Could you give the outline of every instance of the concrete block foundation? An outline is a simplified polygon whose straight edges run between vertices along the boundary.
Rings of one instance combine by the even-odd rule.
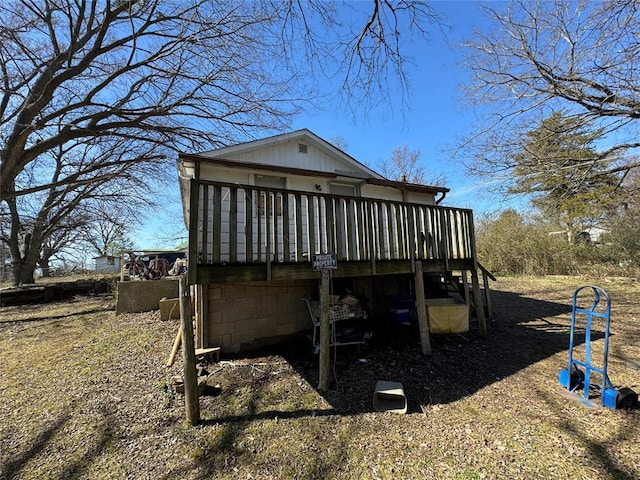
[[[116,310],[116,315],[149,311],[159,309],[159,303],[162,298],[175,298],[179,296],[179,283],[177,278],[175,279],[166,279],[143,281],[117,282]]]

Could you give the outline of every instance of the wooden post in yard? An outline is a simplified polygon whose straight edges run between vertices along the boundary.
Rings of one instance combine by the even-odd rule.
[[[319,390],[325,392],[329,390],[330,378],[330,310],[329,295],[330,271],[323,268],[320,283],[320,338],[319,367]]]
[[[185,401],[186,419],[193,426],[197,425],[200,421],[199,398],[199,391],[197,379],[194,339],[190,297],[186,274],[180,275],[179,286],[180,316],[181,321],[184,373]]]
[[[415,283],[416,307],[418,319],[422,354],[425,355],[429,355],[432,353],[429,335],[429,328],[426,309],[424,283],[422,264],[422,260],[417,260],[415,263]]]
[[[180,326],[173,345],[167,364],[168,368],[172,366],[175,360],[177,353],[182,341],[182,326]]]

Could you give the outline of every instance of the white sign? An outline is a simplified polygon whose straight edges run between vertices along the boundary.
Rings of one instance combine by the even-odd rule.
[[[337,269],[337,257],[335,253],[328,253],[324,254],[314,254],[312,259],[313,267],[313,271],[329,270],[333,270]]]

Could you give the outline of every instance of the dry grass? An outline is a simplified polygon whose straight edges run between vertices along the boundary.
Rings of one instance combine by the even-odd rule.
[[[565,277],[501,278],[494,286],[496,320],[490,323],[490,337],[482,340],[475,334],[435,339],[432,357],[420,356],[417,336],[405,333],[386,336],[367,351],[344,348],[338,351],[335,372],[337,386],[323,397],[314,388],[317,381],[316,359],[305,354],[306,348],[288,347],[209,365],[210,381],[221,385],[222,395],[201,398],[202,425],[194,429],[184,425],[183,400],[167,388],[171,376],[180,372],[180,362],[169,370],[164,366],[178,325],[160,321],[156,313],[115,316],[108,296],[42,306],[1,308],[0,313],[0,441],[0,479],[107,478],[334,478],[338,479],[389,478],[493,479],[497,478],[640,479],[640,413],[587,408],[560,395],[556,374],[566,364],[571,296],[576,287],[591,280]],[[631,368],[640,357],[640,285],[627,279],[599,280],[614,300],[609,374],[615,385],[640,389],[640,371]],[[403,381],[409,404],[409,415],[372,412],[371,397],[376,379]]]

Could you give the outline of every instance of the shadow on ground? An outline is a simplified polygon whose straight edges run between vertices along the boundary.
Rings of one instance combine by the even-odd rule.
[[[20,478],[24,475],[28,476],[31,467],[41,456],[50,457],[52,453],[60,450],[56,437],[62,436],[72,422],[74,414],[68,408],[59,413],[53,422],[42,427],[41,431],[33,432],[34,436],[30,440],[24,450],[17,450],[3,453],[8,454],[0,456],[0,479]],[[79,452],[74,452],[73,458],[66,460],[59,473],[49,472],[49,478],[64,479],[77,478],[83,474],[91,465],[106,449],[113,436],[110,426],[112,416],[105,407],[102,411],[103,421],[96,425],[96,436],[81,446]]]
[[[104,307],[84,310],[68,313],[58,315],[40,316],[28,317],[30,318],[13,319],[9,316],[0,321],[0,327],[6,324],[18,325],[23,324],[28,324],[36,322],[49,322],[64,319],[76,320],[78,318],[83,315],[90,315],[96,313],[100,313],[108,311],[113,311],[113,306],[106,306]]]
[[[365,347],[345,346],[332,349],[332,381],[330,390],[322,395],[332,407],[331,414],[355,414],[373,411],[372,396],[377,380],[402,382],[408,402],[408,413],[422,412],[422,406],[454,402],[557,353],[568,350],[571,302],[561,303],[524,297],[510,292],[494,291],[492,295],[494,308],[494,319],[489,321],[489,333],[486,339],[480,337],[476,321],[472,319],[469,333],[463,334],[431,336],[433,354],[429,356],[422,355],[417,325],[405,326],[396,325],[387,319],[372,319],[374,334],[370,345]],[[254,356],[281,355],[312,386],[318,386],[318,356],[312,354],[308,339],[255,351]],[[304,416],[310,412],[274,412],[259,413],[258,418],[283,418]],[[594,340],[603,337],[603,332],[594,329],[591,336]],[[238,421],[242,418],[219,418],[213,422]],[[244,420],[252,418],[249,414]]]

